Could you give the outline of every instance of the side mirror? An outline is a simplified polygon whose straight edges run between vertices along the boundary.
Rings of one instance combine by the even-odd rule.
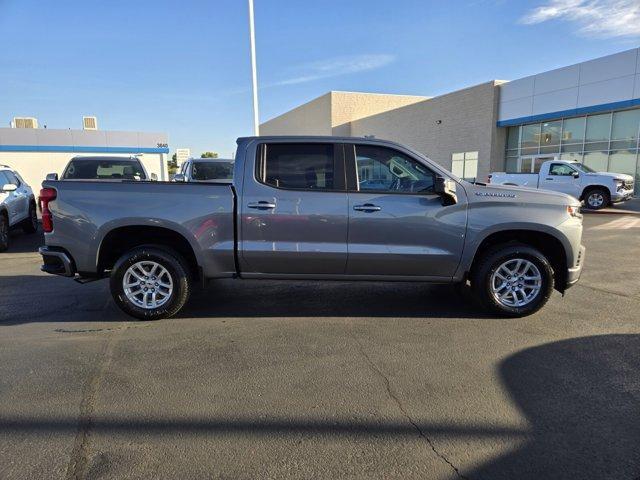
[[[173,181],[176,182],[185,182],[186,180],[186,178],[184,174],[175,174],[173,178]]]
[[[150,176],[151,181],[158,181],[158,177],[156,173],[151,173]]]
[[[434,190],[437,194],[441,196],[443,201],[443,205],[452,205],[457,203],[456,188],[456,184],[453,180],[437,175],[435,178]]]
[[[50,173],[46,175],[46,181],[57,181],[59,178],[57,173]]]
[[[11,192],[15,191],[17,188],[18,187],[14,184],[4,184],[2,188],[2,192],[10,193]]]
[[[574,178],[578,178],[580,177],[580,173],[576,171],[575,170],[572,174],[572,175]]]

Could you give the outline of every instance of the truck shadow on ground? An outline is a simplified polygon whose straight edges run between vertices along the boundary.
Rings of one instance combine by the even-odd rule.
[[[379,441],[383,437],[390,441],[415,440],[429,442],[435,451],[452,466],[451,478],[488,479],[558,479],[562,478],[635,479],[640,475],[640,356],[640,335],[603,335],[570,339],[538,346],[518,352],[500,363],[498,372],[512,400],[529,422],[529,430],[515,429],[484,421],[481,411],[477,415],[477,424],[447,424],[427,417],[430,410],[413,406],[406,413],[413,421],[384,423],[367,420],[338,421],[339,415],[327,419],[312,417],[264,416],[256,417],[235,411],[228,416],[211,416],[206,410],[196,417],[128,417],[126,411],[117,417],[93,417],[86,422],[87,429],[116,441],[133,436],[182,439],[193,434],[209,441],[214,437],[229,439],[229,433],[238,435],[238,441],[266,436],[270,438],[305,437],[325,442],[335,437],[348,437],[356,441]],[[22,435],[44,435],[75,432],[79,424],[74,417],[15,417],[0,414],[0,433]],[[486,452],[492,452],[492,441],[498,440],[501,446],[511,441],[515,449],[504,456],[488,459],[478,468],[468,468],[459,457],[468,458],[463,449],[473,447],[477,440],[482,440]],[[165,448],[175,448],[170,440]],[[454,474],[453,467],[457,468],[461,476]],[[424,454],[429,456],[431,449],[427,448]],[[109,464],[108,451],[105,466]]]
[[[428,318],[488,318],[470,297],[468,292],[460,292],[450,286],[417,283],[329,282],[313,282],[250,280],[219,280],[210,283],[206,289],[196,288],[187,304],[174,320],[194,318],[309,317]],[[12,325],[35,322],[107,322],[136,321],[117,308],[111,297],[108,279],[81,285],[67,278],[44,275],[0,276],[0,325]]]
[[[424,283],[400,282],[282,281],[248,280],[218,280],[209,283],[207,287],[194,292],[179,317],[365,317],[460,318],[488,318],[473,301],[468,291],[461,291],[449,285],[429,285]]]

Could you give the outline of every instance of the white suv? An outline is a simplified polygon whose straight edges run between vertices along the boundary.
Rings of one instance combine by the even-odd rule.
[[[17,172],[6,165],[0,165],[0,252],[8,249],[9,245],[9,229],[15,227],[21,227],[25,233],[36,233],[38,224],[35,197],[30,186],[26,184],[22,178]]]

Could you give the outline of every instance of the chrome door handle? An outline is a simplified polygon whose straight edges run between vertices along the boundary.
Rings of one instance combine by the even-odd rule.
[[[275,203],[273,203],[266,201],[259,201],[257,202],[250,203],[247,205],[249,209],[250,208],[263,210],[272,209],[276,208],[276,207]]]
[[[368,204],[358,205],[354,205],[353,209],[357,211],[369,212],[373,212],[380,211],[381,207],[379,206],[367,203]]]
[[[545,179],[549,181],[550,180],[555,180],[552,178],[547,178]]]

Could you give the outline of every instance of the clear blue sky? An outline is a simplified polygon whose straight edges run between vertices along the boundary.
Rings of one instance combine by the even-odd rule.
[[[0,125],[7,126],[12,116],[34,116],[50,128],[81,128],[81,115],[97,115],[101,129],[168,132],[171,149],[189,146],[194,153],[212,149],[227,157],[234,149],[236,137],[252,134],[247,15],[246,0],[172,1],[0,0]],[[416,0],[255,0],[261,111],[261,122],[330,90],[342,90],[427,95],[432,96],[493,79],[512,79],[638,46],[640,42],[640,2],[636,0],[547,0],[534,1],[492,0],[446,1]]]

